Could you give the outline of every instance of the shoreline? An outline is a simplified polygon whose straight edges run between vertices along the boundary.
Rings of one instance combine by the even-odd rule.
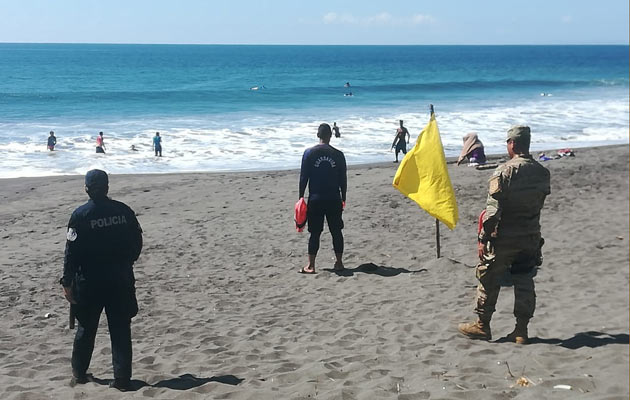
[[[267,169],[242,169],[198,171],[184,171],[164,172],[160,171],[152,172],[130,173],[113,173],[110,175],[123,176],[140,176],[190,174],[227,174],[250,173],[267,173],[277,171],[290,171],[299,170],[299,165],[296,167],[291,167],[281,168],[271,167]],[[82,176],[85,174],[56,174],[52,175],[21,176],[15,177],[0,177],[0,181],[15,179],[38,178],[63,177]],[[581,151],[599,148],[629,147],[630,143],[616,143],[614,144],[607,144],[595,146],[573,147],[568,147],[575,150]],[[387,161],[379,161],[381,162],[348,163],[348,168],[357,168],[385,166],[391,163]],[[487,161],[507,159],[507,153],[486,153]],[[543,152],[553,154],[560,148],[547,148],[542,150],[532,150],[531,154],[535,156],[539,153]],[[454,164],[457,160],[458,156],[446,156],[447,165]],[[409,150],[413,147],[410,144]],[[395,153],[391,153],[392,157]]]
[[[532,344],[521,346],[500,341],[514,326],[512,287],[503,287],[492,322],[493,342],[472,341],[457,333],[457,323],[472,321],[474,308],[477,216],[485,204],[490,171],[447,165],[459,207],[459,221],[454,230],[441,229],[442,258],[435,259],[435,220],[390,185],[399,164],[383,163],[348,168],[348,198],[344,214],[345,274],[332,273],[333,251],[328,230],[322,234],[316,276],[296,273],[306,262],[308,233],[295,233],[293,207],[298,195],[298,169],[280,171],[111,175],[110,196],[129,205],[136,213],[144,231],[144,250],[134,267],[140,312],[132,323],[133,351],[133,384],[138,391],[122,395],[104,386],[112,376],[110,343],[104,315],[101,320],[90,370],[100,380],[70,389],[67,384],[71,376],[70,358],[74,331],[68,330],[67,306],[58,283],[62,271],[67,222],[73,209],[87,201],[82,175],[3,179],[0,188],[0,225],[1,251],[0,308],[4,317],[0,323],[0,397],[7,400],[82,397],[96,399],[149,397],[159,399],[342,399],[346,400],[460,398],[483,400],[491,398],[560,399],[581,396],[596,399],[627,399],[630,393],[629,314],[630,150],[626,144],[578,150],[575,156],[542,163],[551,172],[552,188],[541,214],[544,262],[536,277],[537,309],[528,329]],[[518,386],[519,377],[527,377],[529,386]]]

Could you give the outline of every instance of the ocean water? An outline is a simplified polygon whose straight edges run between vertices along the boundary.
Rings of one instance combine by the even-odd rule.
[[[337,123],[343,137],[332,140],[332,145],[344,151],[350,164],[393,160],[390,148],[399,119],[404,119],[413,141],[429,119],[428,104],[434,104],[446,156],[458,155],[465,133],[476,131],[490,153],[505,152],[505,131],[513,124],[528,124],[533,132],[532,150],[620,143],[629,143],[629,46],[287,46],[0,44],[0,177],[80,174],[97,167],[113,173],[147,173],[298,168],[303,150],[317,142],[316,131],[320,122]],[[151,148],[152,138],[157,130],[163,138],[164,158],[154,158]],[[95,154],[95,140],[97,132],[104,131],[107,154]],[[55,152],[45,150],[48,131],[55,130],[58,142]],[[132,143],[139,151],[130,151]]]

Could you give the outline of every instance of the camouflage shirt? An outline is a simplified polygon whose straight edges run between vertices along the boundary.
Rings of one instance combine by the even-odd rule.
[[[489,186],[485,219],[480,237],[484,242],[493,237],[501,238],[522,236],[540,233],[540,212],[543,206],[546,196],[550,194],[550,172],[530,156],[517,155],[497,169],[489,180]]]

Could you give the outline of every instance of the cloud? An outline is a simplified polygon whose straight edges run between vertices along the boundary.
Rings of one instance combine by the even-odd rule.
[[[418,14],[414,14],[411,18],[412,23],[416,25],[431,23],[435,22],[435,18],[430,15]]]
[[[365,20],[365,24],[368,25],[385,25],[390,24],[393,20],[394,18],[388,13],[384,12],[373,16],[366,17]]]
[[[334,12],[330,12],[323,16],[323,22],[327,24],[354,24],[359,23],[357,19],[351,15],[347,14],[340,15]]]
[[[333,12],[328,12],[330,13],[325,14],[322,19],[325,24],[331,24],[335,22],[337,18],[337,14]]]
[[[564,23],[571,23],[573,21],[573,17],[569,15],[566,15],[561,17],[561,21]]]
[[[372,26],[389,26],[414,25],[418,25],[427,24],[435,22],[435,18],[430,15],[420,14],[415,14],[407,17],[395,16],[387,12],[383,12],[375,15],[365,16],[357,16],[350,14],[338,14],[334,12],[329,12],[322,17],[323,23],[328,24],[353,25]]]

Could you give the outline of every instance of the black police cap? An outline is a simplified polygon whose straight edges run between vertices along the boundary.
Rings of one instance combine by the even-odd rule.
[[[98,169],[94,169],[87,172],[85,178],[85,186],[89,189],[104,188],[108,188],[108,176],[106,172]]]

